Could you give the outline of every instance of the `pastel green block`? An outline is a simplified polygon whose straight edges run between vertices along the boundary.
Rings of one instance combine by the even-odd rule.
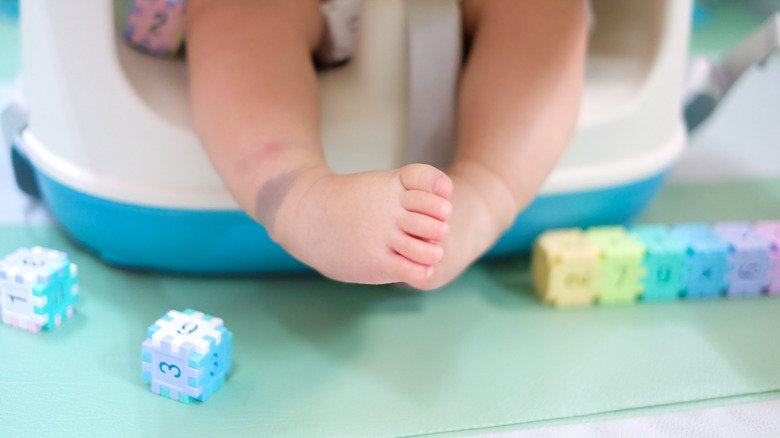
[[[607,227],[593,227],[584,232],[585,236],[599,251],[599,279],[597,285],[599,292],[596,300],[600,303],[607,304],[626,303],[633,302],[642,294],[644,287],[640,280],[645,274],[645,269],[642,265],[645,252],[645,246],[630,234],[623,227],[615,226]]]

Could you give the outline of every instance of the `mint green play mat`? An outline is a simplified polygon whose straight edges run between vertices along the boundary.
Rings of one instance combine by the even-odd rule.
[[[503,425],[518,428],[577,421],[601,414],[639,415],[661,405],[677,411],[702,401],[721,404],[780,397],[780,351],[780,298],[642,303],[627,306],[556,309],[542,304],[531,291],[528,257],[479,263],[453,284],[436,292],[419,293],[402,287],[343,285],[316,276],[232,278],[186,277],[122,270],[104,264],[72,243],[56,227],[0,227],[0,253],[8,253],[20,246],[41,245],[67,251],[80,270],[80,299],[75,316],[53,331],[36,334],[0,325],[0,436],[167,436],[378,437],[481,433]],[[222,318],[234,335],[234,368],[225,385],[206,402],[186,405],[153,394],[141,376],[141,346],[147,327],[171,309],[193,308]],[[663,222],[777,219],[780,209],[780,179],[750,183],[713,184],[666,188],[642,218],[643,222]]]

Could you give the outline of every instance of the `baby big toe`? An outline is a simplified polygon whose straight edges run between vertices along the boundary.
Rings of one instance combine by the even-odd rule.
[[[431,193],[444,198],[448,198],[452,195],[453,185],[451,179],[442,171],[432,166],[423,164],[412,164],[400,168],[400,179],[403,186],[408,190],[418,190]]]

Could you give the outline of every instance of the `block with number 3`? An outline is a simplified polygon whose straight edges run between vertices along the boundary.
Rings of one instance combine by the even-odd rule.
[[[150,382],[152,392],[188,404],[193,400],[204,401],[223,385],[228,372],[232,369],[232,333],[225,328],[221,319],[189,309],[182,312],[172,310],[149,327],[148,337],[142,346],[142,377]]]
[[[184,17],[185,9],[184,0],[135,0],[124,30],[124,38],[134,46],[148,53],[163,57],[175,55],[182,46],[185,35],[185,28]]]

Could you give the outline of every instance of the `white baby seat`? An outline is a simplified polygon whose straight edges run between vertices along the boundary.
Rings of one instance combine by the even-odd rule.
[[[120,40],[122,12],[128,9],[127,1],[97,2],[90,0],[22,0],[23,94],[27,109],[26,122],[15,141],[19,161],[28,161],[40,193],[67,231],[110,262],[128,266],[187,272],[277,272],[303,267],[268,238],[263,228],[241,212],[208,161],[195,136],[189,115],[186,65],[182,60],[159,59],[139,53]],[[506,254],[527,250],[535,236],[547,228],[629,222],[657,191],[663,176],[684,149],[685,131],[681,107],[691,11],[690,1],[627,2],[619,0],[593,0],[597,23],[589,44],[586,82],[578,128],[564,157],[548,179],[537,199],[524,211],[490,254]],[[417,160],[445,166],[453,146],[453,112],[435,108],[453,108],[460,54],[460,20],[457,0],[367,0],[361,18],[357,53],[348,65],[319,73],[323,105],[323,135],[327,159],[337,173],[392,168]]]

